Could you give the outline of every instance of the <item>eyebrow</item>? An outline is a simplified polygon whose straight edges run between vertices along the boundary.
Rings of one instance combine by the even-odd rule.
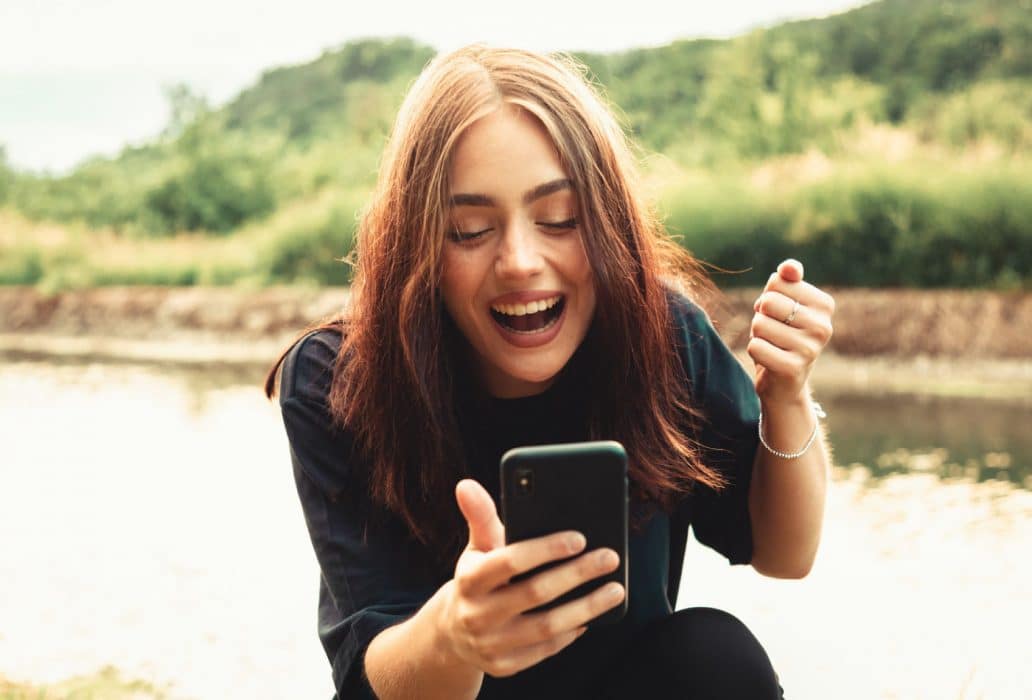
[[[523,204],[527,205],[536,200],[562,190],[573,190],[573,182],[567,178],[560,178],[537,186],[525,193],[522,198]],[[495,200],[485,194],[469,194],[459,193],[451,196],[449,202],[450,206],[496,206]]]

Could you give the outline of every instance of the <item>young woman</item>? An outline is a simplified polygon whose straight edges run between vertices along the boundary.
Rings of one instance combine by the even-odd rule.
[[[710,288],[689,255],[670,241],[642,198],[625,136],[573,60],[475,45],[435,58],[415,82],[400,110],[382,162],[378,186],[358,228],[354,286],[344,315],[304,335],[269,373],[267,394],[277,381],[297,486],[320,569],[319,628],[339,697],[422,698],[776,698],[782,695],[766,652],[743,624],[725,612],[703,608],[673,612],[689,525],[700,541],[738,563],[775,577],[803,577],[813,562],[821,530],[827,456],[806,380],[831,331],[832,298],[804,281],[801,264],[787,260],[772,274],[756,305],[748,351],[757,367],[752,381],[714,331],[698,300]],[[515,445],[618,439],[628,451],[631,492],[628,611],[621,624],[587,629],[588,621],[621,602],[628,591],[613,583],[545,612],[527,612],[618,566],[612,550],[586,551],[582,535],[567,531],[507,546],[497,512],[499,456]],[[570,560],[518,583],[510,579],[549,561]]]

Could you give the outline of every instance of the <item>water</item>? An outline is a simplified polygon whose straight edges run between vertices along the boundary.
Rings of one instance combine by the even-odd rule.
[[[1026,406],[974,400],[934,400],[843,396],[824,399],[837,459],[829,488],[821,550],[811,574],[801,581],[781,581],[760,577],[746,567],[728,567],[718,556],[700,547],[688,547],[679,606],[709,605],[733,612],[750,627],[767,648],[790,698],[1025,699],[1032,697],[1028,631],[1032,625],[1032,484],[1029,474],[1032,454],[1032,416]]]
[[[865,465],[877,477],[918,472],[932,473],[944,478],[961,477],[979,482],[1009,481],[1032,491],[1032,407],[1011,402],[907,397],[878,397],[848,395],[828,398],[822,402],[829,411],[828,426],[834,440],[836,463],[843,465]]]
[[[330,697],[329,668],[316,637],[315,599],[318,570],[305,533],[277,411],[259,394],[260,369],[181,369],[157,366],[5,359],[0,367],[0,675],[45,683],[111,665],[166,689],[170,698]],[[767,580],[747,567],[729,567],[719,556],[690,540],[679,604],[720,606],[744,620],[768,650],[790,698],[1028,698],[1032,693],[1027,636],[1032,620],[1032,490],[1032,423],[1028,406],[990,402],[823,396],[836,451],[821,551],[811,575],[800,581]]]

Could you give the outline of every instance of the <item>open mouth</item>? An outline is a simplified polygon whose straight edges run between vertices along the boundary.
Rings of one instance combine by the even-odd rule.
[[[510,304],[492,305],[491,314],[495,321],[505,329],[515,333],[526,334],[533,334],[542,332],[554,325],[562,314],[565,304],[565,297],[560,294],[554,297],[532,302],[528,304]]]

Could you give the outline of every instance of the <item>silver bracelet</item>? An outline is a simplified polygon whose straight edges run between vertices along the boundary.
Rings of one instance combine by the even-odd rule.
[[[815,441],[818,434],[820,419],[825,418],[826,414],[818,402],[812,402],[812,406],[815,417],[815,426],[805,445],[799,451],[792,453],[783,452],[773,448],[765,441],[763,430],[763,418],[762,409],[760,410],[758,424],[758,433],[760,442],[769,452],[778,457],[784,459],[795,459],[800,457],[808,451]]]

